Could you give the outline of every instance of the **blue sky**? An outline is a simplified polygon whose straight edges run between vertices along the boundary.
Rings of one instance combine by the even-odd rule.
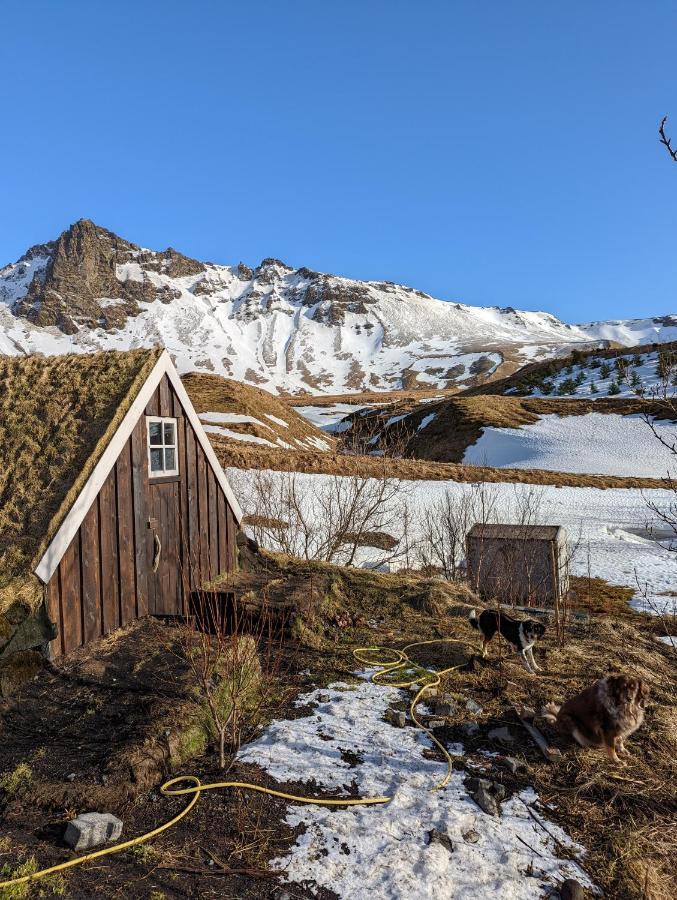
[[[404,282],[441,298],[552,311],[569,322],[677,311],[677,168],[657,142],[657,123],[670,112],[677,141],[677,3],[657,0],[647,4],[610,0],[556,4],[526,0],[279,2],[81,2],[77,0],[6,0],[1,9],[0,264],[17,258],[30,244],[54,237],[72,221],[85,216],[137,243],[158,249],[170,245],[204,260],[256,264],[264,255],[342,275]]]

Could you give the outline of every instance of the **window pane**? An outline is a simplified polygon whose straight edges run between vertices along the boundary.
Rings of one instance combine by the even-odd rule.
[[[150,454],[151,472],[159,472],[163,471],[162,449],[151,449]]]
[[[174,423],[172,422],[164,422],[164,443],[167,445],[175,445],[175,440],[174,436],[175,432]]]
[[[173,471],[176,467],[175,460],[175,452],[174,448],[166,448],[164,452],[165,452],[165,470],[169,471]]]
[[[149,422],[149,441],[151,445],[162,445],[162,424],[159,422]]]

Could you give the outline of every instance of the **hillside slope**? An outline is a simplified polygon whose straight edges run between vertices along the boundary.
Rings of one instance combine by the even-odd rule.
[[[528,361],[542,359],[601,341],[622,344],[677,339],[677,318],[671,317],[571,326],[544,312],[526,312],[508,308],[481,308],[438,300],[411,288],[384,282],[363,282],[289,266],[276,259],[265,259],[257,267],[216,265],[191,259],[171,248],[161,252],[149,251],[82,219],[53,241],[31,248],[19,261],[0,269],[0,352],[9,354],[32,352],[57,353],[69,350],[118,349],[161,343],[169,349],[181,371],[204,370],[286,393],[340,393],[408,388],[466,388],[514,371]]]
[[[480,465],[633,476],[664,477],[671,461],[640,417],[644,415],[656,417],[668,437],[676,428],[669,419],[671,412],[661,400],[615,397],[569,399],[488,395],[464,395],[420,403],[410,400],[386,406],[359,410],[341,422],[337,433],[348,447],[374,453],[386,452],[422,460]],[[628,459],[628,441],[634,448],[632,459]]]
[[[300,450],[329,451],[335,449],[335,440],[306,420],[293,409],[265,390],[211,374],[193,372],[183,376],[182,380],[201,421],[211,437],[218,435],[219,439],[263,447],[288,450]]]

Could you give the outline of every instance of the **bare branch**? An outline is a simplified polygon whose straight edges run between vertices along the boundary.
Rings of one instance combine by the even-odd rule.
[[[665,124],[668,118],[666,115],[662,120],[659,127],[660,143],[664,145],[673,161],[677,162],[677,148],[672,147],[670,138],[665,134]]]

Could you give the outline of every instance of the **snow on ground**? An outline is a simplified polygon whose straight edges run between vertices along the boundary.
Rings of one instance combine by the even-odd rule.
[[[431,413],[423,417],[417,428],[418,433],[419,432],[425,429],[436,417],[438,413]]]
[[[314,425],[322,430],[329,432],[336,432],[339,424],[343,418],[363,408],[364,404],[359,404],[338,403],[333,405],[323,406],[300,406],[294,407],[297,412]]]
[[[204,412],[199,414],[200,419],[203,423],[208,423],[225,425],[230,424],[241,424],[250,423],[255,424],[272,431],[271,426],[250,415],[222,412]]]
[[[656,438],[641,416],[593,413],[577,416],[561,417],[553,414],[544,416],[536,423],[516,428],[486,427],[477,442],[466,450],[463,463],[497,467],[534,468],[565,472],[605,474],[623,476],[644,476],[661,478],[675,468],[675,458]],[[677,424],[656,421],[655,428],[668,440],[677,440]]]
[[[271,421],[282,427],[288,428],[290,423],[274,415],[266,413],[265,416]]]
[[[647,506],[648,500],[667,510],[675,495],[665,490],[609,489],[543,486],[499,483],[483,485],[487,496],[493,503],[492,521],[509,522],[518,521],[520,498],[533,494],[538,500],[538,522],[545,524],[560,524],[565,527],[572,542],[577,545],[571,564],[572,574],[582,576],[592,575],[635,590],[634,606],[652,611],[652,607],[671,614],[677,609],[677,600],[671,593],[677,585],[677,554],[666,549],[659,529],[654,536],[646,529],[653,517]],[[429,481],[403,482],[402,499],[406,499],[411,509],[420,513],[442,499],[446,492],[457,501],[478,488],[468,483]],[[299,489],[304,485],[308,497],[330,487],[332,476],[300,473],[296,476]],[[229,476],[238,487],[237,494],[245,498],[254,495],[246,483],[253,473],[230,469]],[[360,565],[370,565],[369,549],[361,548]],[[286,477],[281,473],[271,473],[278,478]]]
[[[255,435],[242,432],[238,432],[228,428],[216,425],[204,424],[204,431],[214,433],[233,440],[262,445],[276,448],[276,444],[268,440]]]
[[[657,640],[667,645],[673,649],[673,650],[677,650],[677,636],[671,635],[664,635],[662,636],[658,636]]]
[[[311,716],[272,723],[258,740],[240,750],[239,759],[261,766],[280,782],[310,782],[335,796],[346,796],[353,785],[361,797],[392,795],[390,804],[333,809],[295,804],[290,806],[285,819],[290,826],[305,826],[287,857],[270,861],[292,883],[314,882],[347,900],[392,898],[476,900],[480,897],[519,900],[540,897],[570,876],[589,887],[593,887],[578,863],[560,858],[554,838],[582,859],[585,853],[558,826],[544,818],[533,789],[525,790],[504,802],[500,818],[484,814],[463,787],[463,773],[455,771],[447,788],[430,791],[446,772],[446,764],[423,757],[423,751],[433,745],[424,733],[414,728],[395,728],[383,720],[388,705],[407,696],[401,690],[364,683],[354,686],[338,683],[298,698],[297,705],[318,704]],[[432,828],[450,837],[454,852],[427,838]],[[542,826],[530,816],[529,807]]]

